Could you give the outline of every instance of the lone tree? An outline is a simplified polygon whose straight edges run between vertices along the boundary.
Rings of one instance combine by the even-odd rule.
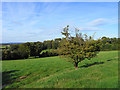
[[[86,60],[84,59],[86,58],[90,60],[93,56],[94,58],[100,50],[100,44],[99,46],[100,40],[95,40],[94,41],[93,36],[89,36],[89,38],[86,34],[82,35],[81,33],[77,33],[80,31],[76,28],[75,29],[75,35],[73,38],[69,32],[69,25],[66,26],[68,27],[65,27],[61,33],[66,37],[62,39],[61,42],[59,49],[61,55],[64,55],[66,57],[70,57],[74,63],[74,66],[77,70],[78,68],[78,63],[82,61],[82,60]]]

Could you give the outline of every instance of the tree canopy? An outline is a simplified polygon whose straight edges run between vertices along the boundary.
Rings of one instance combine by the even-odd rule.
[[[100,46],[99,44],[100,40],[94,40],[93,37],[89,36],[89,38],[86,34],[82,35],[82,33],[78,33],[79,31],[79,30],[75,28],[75,35],[74,37],[70,35],[72,34],[69,33],[69,25],[66,25],[68,26],[64,28],[62,33],[62,35],[66,36],[64,37],[66,38],[62,39],[59,50],[62,55],[66,56],[64,57],[69,57],[73,60],[75,68],[77,69],[78,67],[78,63],[82,61],[83,60],[85,60],[85,58],[90,59],[93,57],[95,57],[100,50]]]

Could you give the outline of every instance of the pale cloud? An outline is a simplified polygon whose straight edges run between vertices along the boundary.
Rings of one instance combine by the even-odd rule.
[[[107,23],[107,19],[102,18],[96,19],[86,24],[93,26],[97,26],[106,25]]]
[[[96,27],[80,27],[76,29],[79,29],[77,30],[84,31],[93,31],[104,30]]]

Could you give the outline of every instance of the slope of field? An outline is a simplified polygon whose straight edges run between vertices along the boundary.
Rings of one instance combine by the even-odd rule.
[[[98,53],[98,56],[90,60],[86,60],[79,63],[79,68],[77,71],[73,66],[73,64],[69,62],[67,62],[62,58],[58,57],[60,56],[52,57],[40,58],[32,59],[16,60],[12,60],[2,61],[3,82],[3,86],[6,88],[117,88],[118,86],[118,51],[106,51]]]

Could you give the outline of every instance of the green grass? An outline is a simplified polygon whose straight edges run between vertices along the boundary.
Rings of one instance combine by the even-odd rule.
[[[54,50],[56,49],[45,49],[47,50],[42,50],[40,54],[45,53],[45,52]]]
[[[4,48],[3,49],[7,47],[5,46],[8,46],[9,48],[10,45],[0,45],[0,49]]]
[[[50,49],[45,49],[47,50],[42,50],[41,53],[42,55],[43,52],[50,51]]]
[[[6,46],[1,46],[0,44],[0,48],[6,48]]]
[[[100,52],[98,56],[90,60],[85,60],[80,63],[79,64],[79,69],[77,70],[74,68],[72,63],[66,61],[58,56],[54,57],[49,57],[32,59],[18,60],[12,60],[2,61],[3,82],[5,88],[117,88],[118,86],[118,51],[102,51],[104,52]]]

